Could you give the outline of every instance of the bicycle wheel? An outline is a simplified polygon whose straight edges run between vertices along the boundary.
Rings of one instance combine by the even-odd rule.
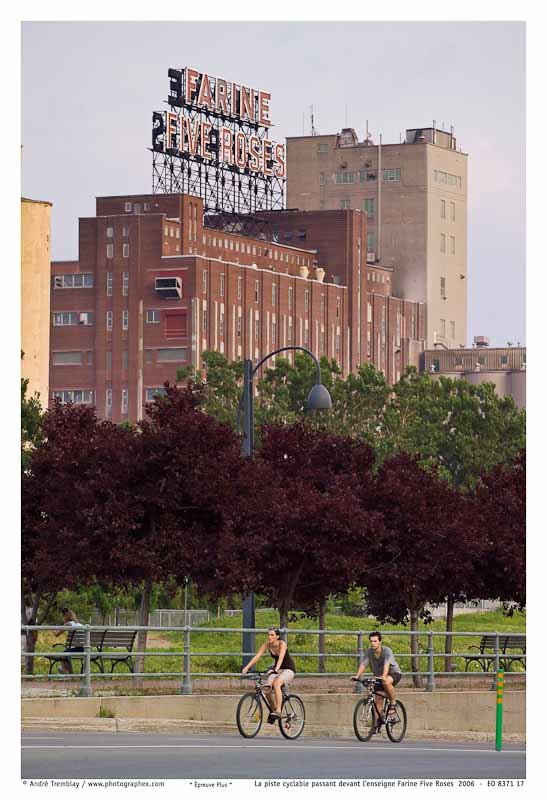
[[[263,714],[262,705],[260,701],[254,693],[245,693],[239,701],[236,714],[236,718],[238,729],[241,735],[246,738],[252,738],[258,734],[262,724]]]
[[[281,712],[281,718],[279,721],[279,726],[281,733],[285,738],[293,740],[300,736],[305,726],[305,708],[301,699],[296,695],[288,695],[283,700]]]
[[[395,715],[388,714],[385,727],[389,739],[395,743],[401,742],[405,735],[407,727],[407,716],[405,707],[400,701],[396,701],[396,710]]]
[[[369,741],[372,736],[375,732],[379,717],[375,704],[367,698],[364,698],[356,704],[353,716],[353,725],[356,737],[363,742]]]

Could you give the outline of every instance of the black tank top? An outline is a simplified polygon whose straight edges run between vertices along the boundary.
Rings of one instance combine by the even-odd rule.
[[[296,673],[295,663],[289,653],[288,648],[285,652],[283,660],[280,669],[289,669]],[[270,649],[269,654],[274,660],[274,664],[277,664],[278,655],[274,654]]]

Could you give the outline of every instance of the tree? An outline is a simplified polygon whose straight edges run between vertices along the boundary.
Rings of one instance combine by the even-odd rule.
[[[406,624],[410,621],[411,631],[417,631],[420,617],[427,620],[429,616],[425,608],[427,603],[439,603],[445,598],[451,575],[463,556],[460,534],[460,494],[429,471],[420,466],[417,459],[407,454],[398,454],[386,460],[376,475],[372,492],[368,486],[364,487],[366,508],[372,507],[383,516],[383,525],[370,541],[367,556],[367,563],[359,582],[366,587],[368,611],[380,620]],[[412,672],[419,672],[418,636],[411,634]],[[414,684],[420,687],[421,681],[415,676]]]
[[[41,429],[42,411],[39,399],[37,392],[33,397],[27,398],[26,394],[28,388],[29,380],[21,377],[21,462],[23,471],[28,468],[28,464],[31,456],[32,449],[38,445],[42,437]]]
[[[378,517],[357,507],[353,501],[353,490],[356,480],[364,480],[371,469],[374,455],[367,446],[351,439],[313,430],[301,424],[291,426],[265,426],[261,448],[255,457],[261,483],[257,487],[256,525],[262,530],[260,544],[254,555],[258,590],[266,594],[280,613],[280,625],[286,626],[290,608],[297,602],[312,611],[330,594],[347,588],[357,574],[360,561],[355,556],[364,552],[367,539],[378,524]],[[336,558],[333,558],[333,543],[336,547]]]

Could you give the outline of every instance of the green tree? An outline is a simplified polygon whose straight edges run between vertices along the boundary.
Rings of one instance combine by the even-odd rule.
[[[35,393],[32,397],[27,397],[27,393],[29,380],[25,378],[21,378],[21,461],[23,470],[28,469],[29,461],[32,449],[40,443],[42,436],[41,428],[42,418],[42,411],[39,398],[39,394]]]

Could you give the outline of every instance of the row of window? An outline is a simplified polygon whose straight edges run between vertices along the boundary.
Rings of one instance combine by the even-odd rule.
[[[374,271],[368,271],[367,274],[368,281],[381,283],[383,284],[390,283],[390,277],[385,275],[385,273],[378,273]]]
[[[144,202],[142,206],[140,202],[136,202],[132,205],[131,201],[126,201],[124,209],[126,213],[132,213],[139,214],[142,210],[149,211],[150,207],[148,202]]]
[[[218,238],[214,236],[203,234],[203,244],[243,253],[271,258],[275,261],[280,261],[297,265],[310,266],[310,260],[308,256],[289,254],[267,246],[262,247],[250,244],[246,242],[237,240]],[[307,240],[307,231],[302,229],[297,231],[294,236],[301,241]],[[282,234],[287,241],[291,240],[294,232],[288,231]],[[274,239],[278,243],[280,236],[279,231],[272,234]]]
[[[271,302],[274,307],[277,305],[278,295],[278,285],[274,282],[271,287]],[[243,296],[243,277],[237,277],[237,299],[241,300]],[[225,274],[221,272],[220,276],[219,293],[221,298],[225,296]],[[292,311],[294,298],[294,287],[288,286],[288,308]],[[255,279],[254,296],[254,300],[256,303],[260,302],[260,281]],[[208,274],[206,270],[202,271],[202,290],[205,295],[207,292],[207,278]],[[305,311],[309,311],[309,303],[310,291],[305,289],[304,296],[304,303]],[[324,294],[320,294],[320,309],[322,314],[324,311],[325,303]],[[337,317],[339,313],[340,298],[337,298]],[[159,318],[151,320],[147,318],[147,322],[159,322]]]
[[[114,227],[110,226],[106,228],[106,238],[109,239],[113,239],[114,237]],[[122,228],[122,236],[126,239],[129,235],[129,227],[124,225]]]
[[[440,335],[446,338],[446,332],[447,328],[445,319],[440,319]],[[455,321],[450,321],[449,324],[450,337],[453,341],[456,335],[455,326]]]
[[[94,391],[86,389],[77,389],[73,390],[56,391],[52,392],[53,399],[57,399],[64,403],[73,403],[90,405],[94,404]]]
[[[334,174],[336,184],[340,185],[344,185],[360,183],[377,182],[377,170],[368,170],[352,171],[344,170],[339,171]],[[401,168],[382,169],[382,182],[400,182],[401,178]],[[321,186],[325,186],[327,179],[326,173],[320,173],[319,178],[319,182]]]
[[[114,272],[106,272],[106,292],[107,296],[113,296]],[[129,272],[122,272],[122,295],[127,297],[129,286]]]
[[[106,258],[110,260],[114,258],[114,243],[107,243],[106,248]],[[122,245],[122,256],[125,258],[129,258],[130,252],[130,246],[128,242],[124,242]]]
[[[53,276],[52,281],[52,288],[55,289],[78,288],[93,288],[94,284],[94,275],[91,273],[72,273],[70,274],[62,274]]]
[[[72,311],[70,312],[57,312],[52,315],[53,322],[53,326],[58,327],[65,326],[88,325],[94,325],[95,317],[94,312],[90,311],[80,312]]]
[[[459,176],[447,173],[443,171],[438,170],[434,170],[434,178],[435,182],[452,186],[457,186],[460,190],[462,187],[462,178]]]
[[[54,351],[52,354],[52,364],[55,366],[61,366],[65,365],[74,366],[82,366],[85,362],[88,366],[93,365],[94,352],[90,350],[91,351]]]

